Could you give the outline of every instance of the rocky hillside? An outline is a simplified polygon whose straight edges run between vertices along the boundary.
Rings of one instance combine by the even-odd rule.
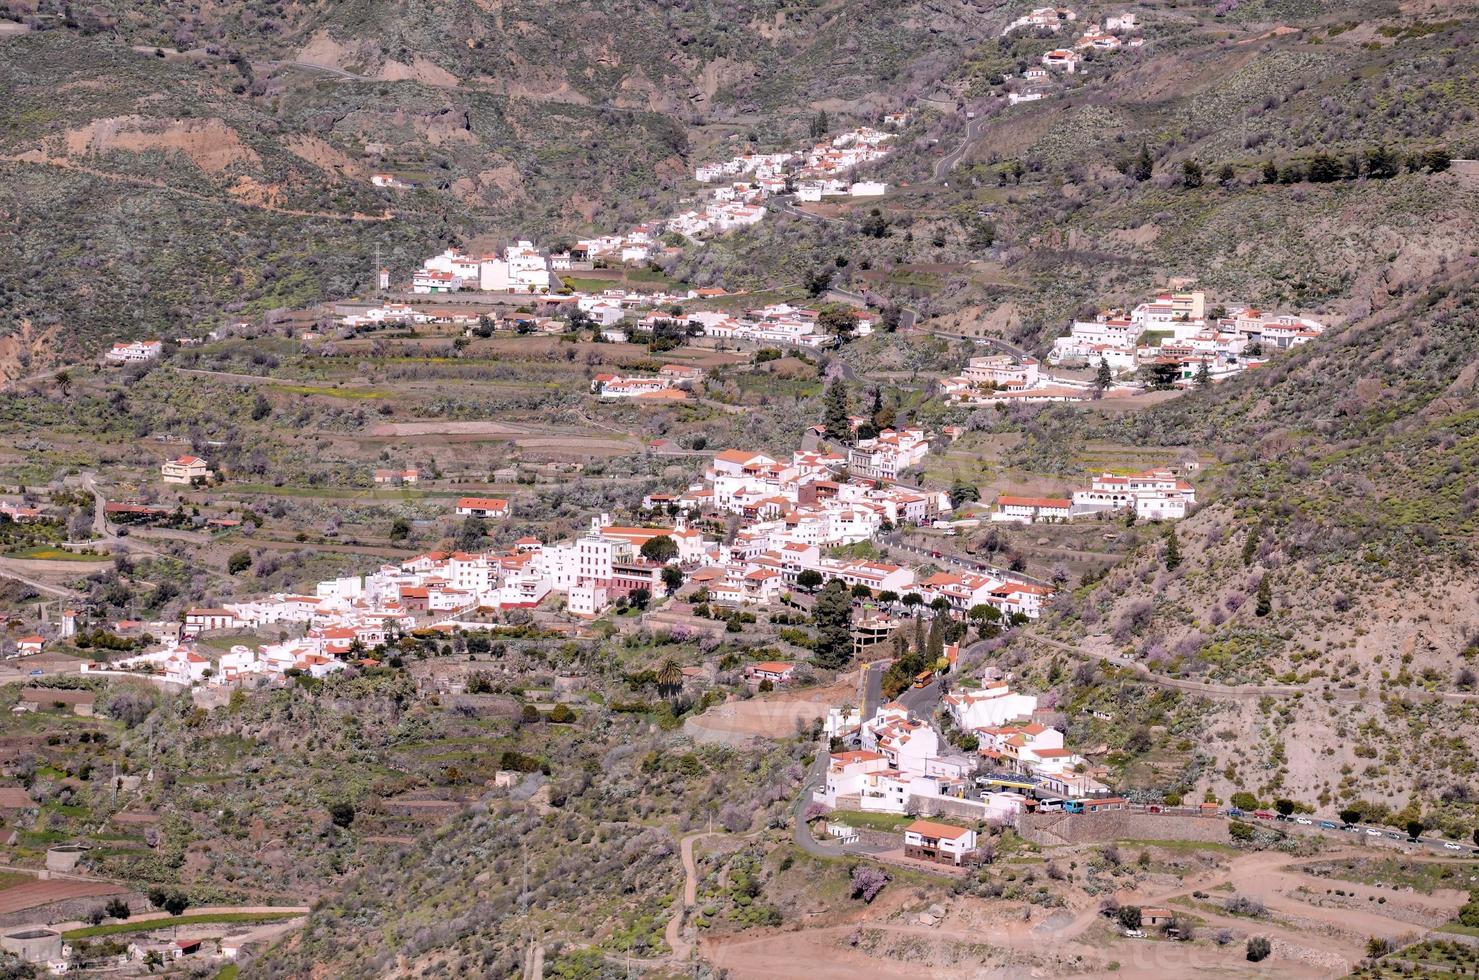
[[[942,78],[1001,18],[971,4],[954,2],[727,3],[505,4],[496,2],[206,3],[184,8],[125,2],[75,6],[12,0],[0,5],[0,86],[8,93],[0,112],[1,310],[7,336],[0,376],[17,377],[54,361],[55,349],[27,339],[60,330],[92,348],[110,335],[195,332],[223,317],[349,294],[369,283],[375,252],[400,275],[437,246],[470,237],[553,236],[579,230],[609,230],[658,214],[679,193],[696,157],[720,137],[746,132],[762,144],[788,140],[819,108],[871,117]],[[388,171],[416,191],[377,189],[369,178]]]
[[[1472,819],[1472,745],[1479,698],[1479,571],[1479,268],[1471,258],[1457,272],[1413,291],[1404,301],[1272,366],[1133,418],[1087,424],[1091,435],[1156,445],[1183,444],[1216,451],[1222,460],[1202,479],[1204,505],[1195,516],[1171,529],[1141,528],[1136,556],[1059,606],[1045,632],[1099,658],[1127,658],[1161,677],[1268,687],[1268,697],[1219,694],[1202,720],[1201,762],[1177,789],[1183,793],[1292,795],[1313,806],[1365,801],[1392,810],[1409,807],[1462,836]],[[1057,419],[1067,439],[1085,434],[1085,419],[1064,413]],[[1424,774],[1414,781],[1404,761],[1422,755]],[[1092,673],[1069,686],[1094,685]]]

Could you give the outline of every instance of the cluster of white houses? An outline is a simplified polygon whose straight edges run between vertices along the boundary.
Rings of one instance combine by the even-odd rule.
[[[1000,495],[991,521],[1026,524],[1067,521],[1079,517],[1110,513],[1132,513],[1141,520],[1180,520],[1197,501],[1193,485],[1169,469],[1155,469],[1126,475],[1106,473],[1093,477],[1088,487],[1074,490],[1070,498]]]
[[[470,255],[457,248],[451,248],[424,261],[422,268],[412,275],[412,293],[452,293],[464,290],[516,294],[547,294],[551,287],[550,259],[530,242],[521,240],[506,247],[502,254]]]
[[[672,526],[620,526],[604,515],[593,519],[585,535],[548,544],[534,537],[522,538],[506,551],[433,553],[382,566],[372,573],[319,582],[313,596],[283,594],[186,612],[180,644],[129,660],[124,666],[148,667],[174,681],[235,683],[255,676],[278,677],[292,670],[317,676],[332,671],[393,636],[418,628],[450,628],[464,617],[502,610],[535,608],[555,594],[563,597],[569,614],[597,618],[612,602],[641,590],[659,596],[668,586],[663,570],[673,564],[719,603],[751,605],[778,601],[796,588],[836,579],[898,610],[935,604],[962,618],[979,606],[995,607],[1006,617],[1037,618],[1052,590],[1010,577],[966,572],[917,576],[913,569],[878,561],[850,561],[825,557],[822,548],[868,540],[887,526],[933,521],[951,508],[948,494],[897,485],[898,475],[921,462],[929,450],[929,433],[907,428],[856,441],[845,454],[804,450],[785,463],[760,453],[728,450],[715,455],[703,482],[678,495],[650,494],[644,508],[674,515]],[[202,632],[279,626],[299,623],[303,635],[255,648],[237,647],[213,663],[188,643]],[[458,515],[498,519],[509,513],[505,499],[466,497],[456,502]],[[690,517],[726,518],[736,514],[741,519],[726,543],[689,525]],[[665,537],[672,546],[643,552],[644,544]],[[807,571],[817,576],[803,585]]]
[[[914,595],[922,606],[942,599],[952,613],[963,616],[976,606],[993,606],[1004,615],[1037,618],[1052,589],[1016,578],[965,571],[918,577],[912,567],[877,561],[826,558],[822,549],[869,540],[889,526],[930,523],[952,509],[948,494],[892,484],[899,474],[922,461],[930,443],[923,430],[885,431],[875,438],[859,440],[846,454],[799,451],[786,463],[761,453],[731,450],[716,455],[702,482],[679,494],[650,494],[644,506],[687,513],[737,515],[743,519],[726,549],[719,550],[691,577],[704,585],[713,602],[741,606],[767,605],[794,591],[804,573],[814,572],[822,583],[836,579],[851,587],[861,586],[893,603]]]
[[[639,376],[604,373],[595,375],[590,382],[591,392],[606,400],[633,399],[646,403],[681,401],[685,400],[693,386],[703,379],[704,371],[698,367],[669,364],[661,367],[656,376]]]
[[[816,348],[836,344],[837,337],[823,328],[819,310],[778,303],[737,314],[718,311],[697,311],[680,314],[653,311],[636,324],[640,329],[651,329],[658,321],[669,320],[707,337],[722,341]],[[865,336],[872,333],[878,316],[870,310],[849,308],[845,312],[852,320],[850,335]]]
[[[1006,681],[997,680],[944,697],[943,708],[957,732],[976,738],[974,753],[954,751],[929,721],[915,718],[900,702],[884,703],[870,719],[860,720],[856,714],[829,718],[829,734],[856,740],[857,749],[832,753],[824,783],[813,792],[813,800],[835,811],[936,814],[1009,824],[1044,800],[1101,797],[1107,793],[1102,770],[1065,746],[1063,732],[1034,720],[1039,705],[1036,696],[1014,692]],[[967,861],[975,843],[971,833],[945,824],[940,832],[923,827],[924,836],[937,838],[935,843],[910,839],[906,828],[906,855],[957,864]],[[924,853],[908,853],[910,844],[927,848]],[[977,773],[988,772],[984,783]],[[845,813],[834,818],[845,823]]]
[[[1266,361],[1271,352],[1290,349],[1314,340],[1324,332],[1324,325],[1306,317],[1291,314],[1269,315],[1253,307],[1207,308],[1203,292],[1163,293],[1129,311],[1107,309],[1091,320],[1073,322],[1067,335],[1056,339],[1048,361],[1055,364],[1107,365],[1114,374],[1125,374],[1154,366],[1164,366],[1182,384],[1191,384],[1203,371],[1212,380],[1229,377]]]
[[[1089,24],[1082,35],[1071,48],[1058,48],[1047,51],[1041,57],[1042,69],[1074,74],[1082,69],[1086,51],[1113,52],[1125,47],[1141,47],[1144,42],[1143,38],[1133,37],[1122,39],[1121,35],[1132,33],[1139,28],[1137,15],[1133,11],[1109,17],[1101,24],[1097,22]],[[1031,22],[1025,26],[1048,28],[1057,34],[1062,25],[1076,20],[1073,10],[1042,8],[1014,23],[1008,30],[1021,26],[1021,21]]]
[[[1101,395],[1110,397],[1132,393],[1131,389],[1111,388],[1099,393],[1091,382],[1051,376],[1041,371],[1039,362],[1034,358],[999,354],[970,358],[960,375],[942,379],[939,383],[941,393],[947,402],[972,405],[1017,404],[1076,401],[1087,400]]]
[[[550,257],[556,271],[572,268],[574,263],[599,261],[638,264],[649,262],[659,247],[661,235],[668,232],[698,241],[759,223],[766,215],[765,201],[794,187],[800,200],[820,200],[823,195],[868,196],[886,194],[886,185],[873,181],[850,181],[849,174],[857,167],[880,159],[888,153],[884,146],[892,134],[865,127],[848,131],[803,150],[742,154],[725,161],[702,165],[695,170],[695,179],[708,187],[698,204],[666,218],[635,225],[624,232],[582,239],[568,252]]]
[[[846,131],[803,150],[739,155],[727,161],[700,166],[694,176],[708,187],[703,200],[695,207],[660,220],[641,223],[621,233],[580,239],[567,251],[548,255],[524,239],[508,246],[501,254],[470,255],[455,247],[426,260],[412,276],[412,292],[424,294],[454,293],[465,290],[514,294],[548,294],[553,277],[560,272],[588,268],[596,261],[638,265],[649,262],[661,245],[661,235],[670,232],[696,241],[759,223],[766,215],[765,200],[793,189],[800,201],[819,201],[826,196],[868,197],[886,194],[887,186],[881,182],[851,179],[856,168],[885,158],[893,134],[866,126]],[[388,289],[388,273],[381,270],[380,287]],[[896,125],[908,120],[903,113],[889,117]]]

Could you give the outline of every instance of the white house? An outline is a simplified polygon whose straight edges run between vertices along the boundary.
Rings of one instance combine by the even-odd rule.
[[[927,820],[917,820],[904,828],[904,849],[906,857],[945,864],[960,865],[976,850],[976,834],[973,830]]]
[[[112,363],[137,363],[150,361],[158,358],[162,352],[162,340],[147,340],[128,343],[122,342],[115,342],[109,351],[105,353],[105,359]]]
[[[990,519],[995,522],[1007,522],[1029,524],[1047,520],[1067,520],[1071,516],[1073,504],[1072,499],[1018,496],[1002,494],[997,499],[997,510],[990,515]]]
[[[412,292],[420,294],[450,293],[460,291],[463,285],[464,280],[450,272],[422,269],[414,273],[412,279]]]
[[[1056,49],[1046,52],[1042,57],[1041,62],[1045,68],[1063,71],[1070,75],[1076,73],[1080,57],[1075,51],[1068,49]]]
[[[795,670],[795,664],[783,662],[768,661],[747,665],[745,673],[748,678],[757,682],[768,680],[775,684],[785,683],[791,679]]]
[[[1181,518],[1196,501],[1195,490],[1191,484],[1179,478],[1171,470],[1157,469],[1121,476],[1107,473],[1094,477],[1089,488],[1074,491],[1072,512],[1076,515],[1110,511],[1133,510],[1137,516],[1148,520]]]
[[[211,665],[208,659],[187,648],[178,648],[161,664],[166,680],[176,683],[191,685],[200,682]]]
[[[455,512],[460,516],[470,516],[480,518],[502,518],[509,515],[508,500],[497,498],[463,497],[458,500]]]
[[[179,485],[192,485],[209,481],[213,475],[208,463],[204,459],[191,455],[185,455],[166,461],[160,468],[163,483]]]
[[[1038,705],[1036,696],[1013,693],[1005,682],[997,682],[979,690],[966,690],[947,695],[944,700],[944,707],[960,731],[969,732],[980,728],[1000,726],[1011,720],[1029,717]]]
[[[567,608],[571,614],[585,618],[595,618],[601,614],[609,603],[609,594],[605,585],[593,584],[579,584],[570,588],[568,593]]]

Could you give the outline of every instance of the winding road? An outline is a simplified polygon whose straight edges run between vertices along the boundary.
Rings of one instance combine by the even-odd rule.
[[[943,182],[950,172],[961,160],[970,147],[971,143],[980,137],[983,127],[988,121],[988,117],[981,116],[967,122],[961,144],[954,150],[936,162],[934,168],[932,182]]]

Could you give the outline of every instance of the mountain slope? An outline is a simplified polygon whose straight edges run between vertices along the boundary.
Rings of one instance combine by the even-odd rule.
[[[1092,655],[1129,657],[1160,675],[1229,684],[1292,685],[1306,693],[1279,701],[1229,697],[1209,700],[1198,743],[1202,764],[1183,783],[1160,786],[1183,793],[1287,795],[1316,806],[1367,800],[1373,814],[1409,807],[1460,837],[1471,824],[1472,755],[1462,748],[1479,737],[1475,668],[1479,661],[1479,269],[1471,260],[1464,269],[1413,293],[1408,299],[1245,377],[1183,398],[1135,418],[1091,423],[1064,415],[1057,422],[1077,435],[1215,450],[1222,460],[1203,480],[1203,507],[1175,528],[1144,528],[1134,557],[1059,606],[1044,629]],[[1062,700],[1072,702],[1103,681],[1091,672],[1067,683]],[[1407,778],[1402,759],[1424,758],[1421,779]],[[1164,535],[1175,533],[1183,560],[1169,560]]]

